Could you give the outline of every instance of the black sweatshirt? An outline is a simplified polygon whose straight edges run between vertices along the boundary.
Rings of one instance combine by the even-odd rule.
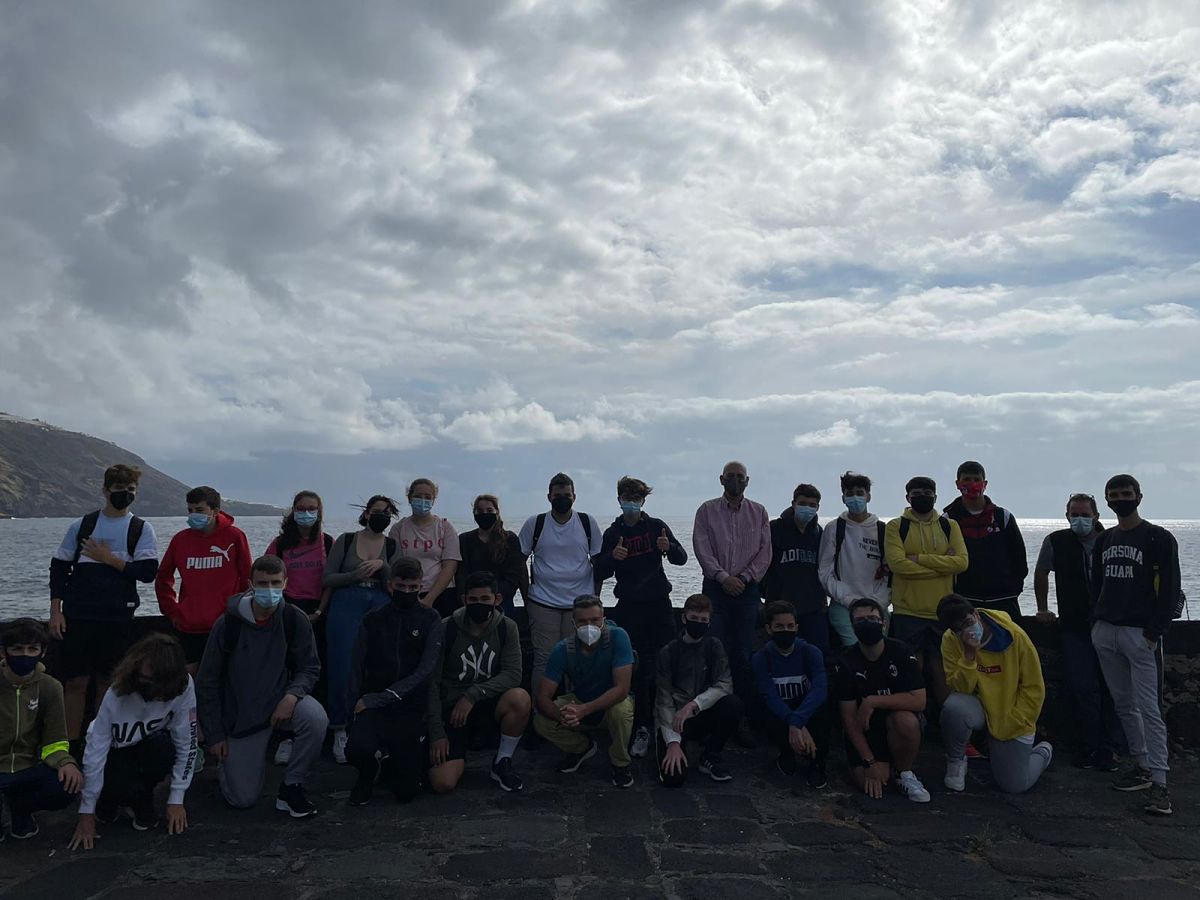
[[[593,559],[594,574],[598,582],[616,575],[614,595],[624,602],[660,599],[669,596],[672,586],[665,573],[663,565],[664,554],[657,548],[657,540],[665,530],[670,548],[664,557],[673,565],[682,566],[687,562],[688,555],[665,523],[644,513],[632,526],[627,525],[622,514],[603,533],[601,553]],[[623,537],[628,556],[623,560],[613,559],[612,552]]]
[[[367,709],[385,708],[408,714],[425,716],[428,700],[428,686],[441,656],[444,628],[441,618],[433,609],[417,604],[402,609],[395,601],[365,614],[355,645],[346,699],[348,708],[353,708],[361,697]]]
[[[1126,530],[1116,527],[1106,529],[1097,540],[1093,556],[1092,588],[1096,593],[1095,619],[1116,625],[1141,628],[1147,640],[1157,641],[1169,627],[1181,588],[1181,579],[1177,541],[1171,533],[1162,527],[1143,520],[1136,528]]]

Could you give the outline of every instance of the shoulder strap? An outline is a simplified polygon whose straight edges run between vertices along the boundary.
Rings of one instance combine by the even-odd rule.
[[[587,548],[590,554],[590,549],[592,537],[592,533],[590,517],[584,513],[577,513],[584,531]]]
[[[231,658],[235,650],[243,623],[240,617],[227,611],[223,614],[224,624],[223,640],[224,642],[221,681],[225,682]]]
[[[443,638],[443,647],[447,657],[458,637],[458,625],[453,615],[445,619]]]
[[[839,516],[836,521],[835,530],[835,538],[834,561],[833,569],[834,577],[840,580],[840,554],[845,538],[847,526],[845,520]]]
[[[128,527],[127,536],[127,551],[131,561],[134,559],[137,546],[143,533],[145,525],[145,521],[137,516],[132,516]]]
[[[72,564],[78,563],[82,553],[82,549],[84,544],[94,531],[96,525],[100,514],[99,510],[86,514],[81,520],[77,534],[76,545]]]
[[[901,516],[899,528],[899,536],[902,543],[905,540],[909,532],[911,525],[911,521]],[[938,520],[940,527],[949,542],[951,535],[951,527],[949,518],[945,515],[941,514]]]
[[[877,519],[877,535],[880,555],[882,560],[886,560],[885,547],[886,523]]]
[[[397,545],[396,540],[390,537],[385,537],[385,556],[388,561],[395,556]]]
[[[951,536],[951,531],[952,531],[949,518],[944,514],[939,517],[939,524],[947,540],[949,541]]]
[[[535,519],[535,523],[530,550],[530,555],[533,555],[541,535],[545,527],[546,513],[539,513]]]
[[[342,550],[344,556],[350,554],[354,539],[354,532],[347,532],[342,537],[343,546]]]
[[[902,544],[906,539],[911,526],[911,521],[903,516],[900,519],[898,530],[899,532],[899,537]]]

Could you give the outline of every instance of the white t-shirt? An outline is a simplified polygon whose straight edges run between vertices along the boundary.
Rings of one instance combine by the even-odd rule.
[[[116,517],[109,517],[102,512],[97,518],[91,537],[106,546],[118,558],[125,562],[139,561],[158,558],[156,537],[153,527],[148,521],[144,523],[144,527],[132,558],[128,554],[127,539],[132,513],[127,510],[123,515]],[[78,534],[82,519],[78,519],[70,525],[62,542],[53,556],[58,560],[71,561],[74,557]],[[97,564],[97,561],[81,553],[79,564]]]
[[[602,543],[602,532],[594,518],[588,515],[591,532],[590,546],[579,516],[587,513],[573,513],[568,521],[561,525],[548,513],[533,556],[531,600],[542,605],[561,609],[570,608],[578,596],[594,594],[595,588],[591,557],[600,553]],[[528,556],[531,552],[536,519],[536,515],[525,522],[519,534],[521,552]]]

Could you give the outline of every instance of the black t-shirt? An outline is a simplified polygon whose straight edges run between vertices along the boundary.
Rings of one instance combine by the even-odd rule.
[[[871,661],[867,659],[858,644],[845,651],[835,667],[834,682],[834,692],[837,700],[861,702],[864,697],[871,695],[889,695],[914,691],[925,687],[921,671],[912,649],[901,640],[885,639],[884,651],[877,660]]]
[[[1092,588],[1098,593],[1094,614],[1095,618],[1115,625],[1142,628],[1150,639],[1157,640],[1169,625],[1180,589],[1180,570],[1177,541],[1170,532],[1147,521],[1143,521],[1136,527],[1127,531],[1117,527],[1106,529],[1097,541],[1092,558],[1093,573]]]

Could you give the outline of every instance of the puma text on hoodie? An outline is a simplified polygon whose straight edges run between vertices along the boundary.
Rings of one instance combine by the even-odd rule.
[[[223,511],[217,511],[217,528],[211,533],[186,528],[173,536],[159,566],[155,587],[160,610],[180,632],[202,634],[209,632],[214,622],[225,612],[228,599],[245,591],[248,586],[252,559],[247,539],[243,531],[235,526],[233,517]],[[175,590],[175,576],[177,569],[181,575],[178,596]]]

